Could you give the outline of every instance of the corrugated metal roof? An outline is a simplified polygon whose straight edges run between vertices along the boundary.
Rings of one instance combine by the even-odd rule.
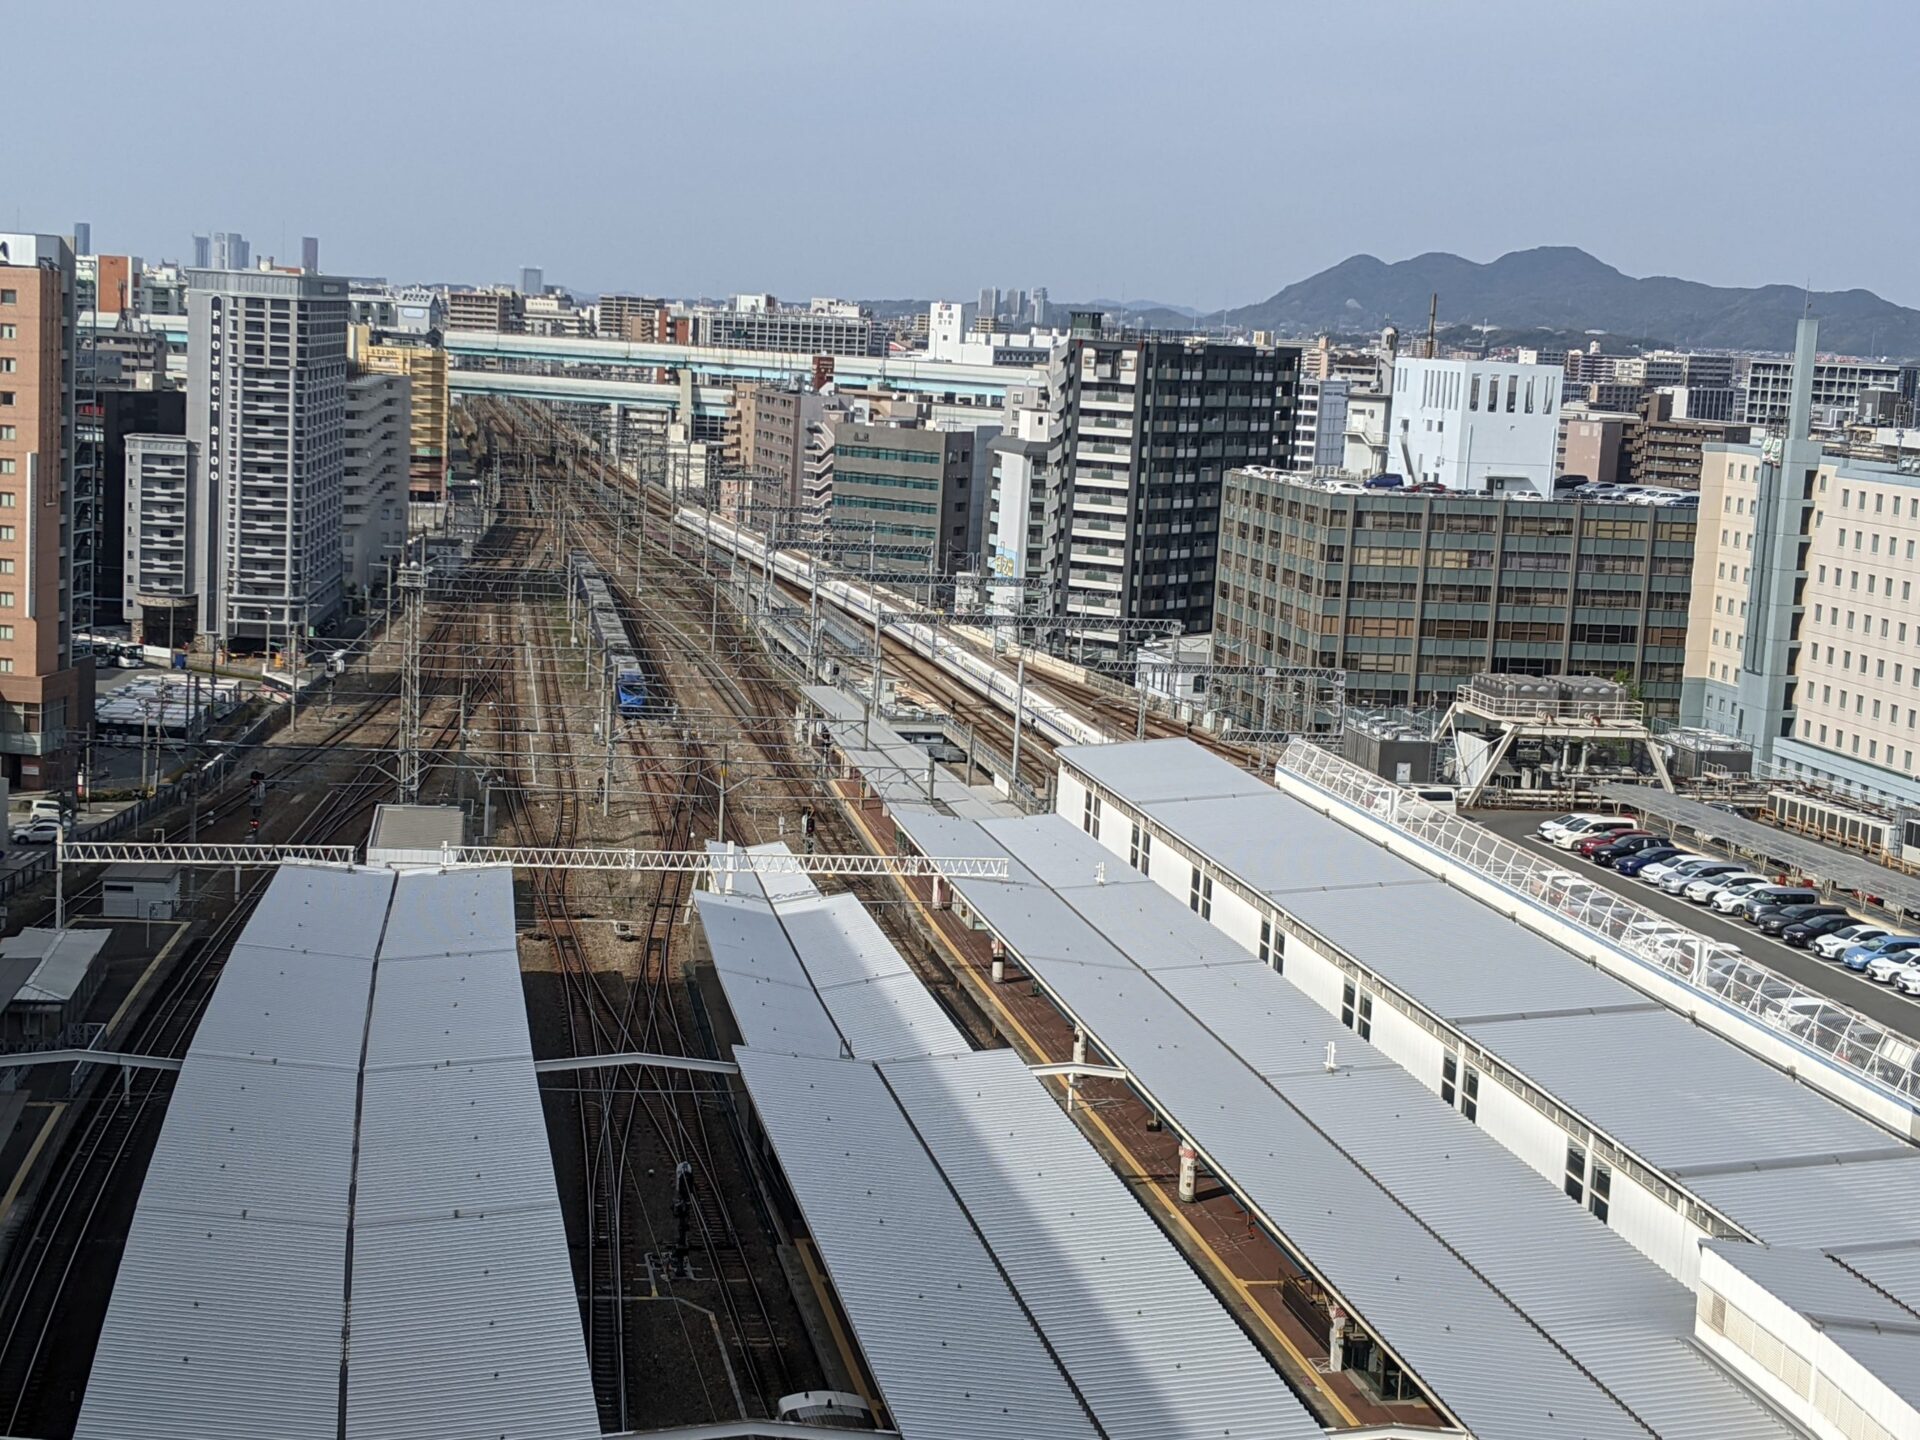
[[[1828,1255],[1812,1250],[1786,1249],[1710,1241],[1705,1247],[1780,1301],[1808,1319],[1816,1329],[1909,1403],[1920,1404],[1920,1374],[1913,1363],[1920,1352],[1920,1316],[1897,1304]]]
[[[757,1049],[833,1057],[848,1052],[867,1060],[967,1050],[968,1041],[853,894],[822,897],[809,883],[806,894],[781,883],[787,876],[740,876],[733,896],[699,893],[696,900],[723,989],[747,1043]],[[764,899],[770,888],[780,893],[777,902]]]
[[[879,715],[866,719],[863,704],[834,686],[810,685],[802,693],[828,717],[826,723],[836,745],[887,805],[935,808],[974,820],[1021,813],[987,786],[969,786],[933,761],[928,751],[906,739]]]
[[[72,999],[95,964],[112,933],[108,928],[55,929],[30,927],[0,942],[0,954],[9,957],[29,957],[35,962],[13,996],[23,1002],[38,1004],[63,1004]]]
[[[1659,1434],[1706,1440],[1778,1438],[1780,1425],[1690,1346],[1692,1302],[1685,1289],[1331,1016],[1156,886],[1078,886],[1057,894],[1005,882],[958,881],[959,890],[1208,1154],[1210,1158],[1476,1433],[1527,1423],[1502,1393],[1519,1373],[1536,1382],[1518,1403],[1570,1407],[1604,1401],[1600,1388],[1567,1362],[1569,1356]],[[1059,818],[982,826],[983,837],[1031,866],[1037,849],[1092,859],[1097,843]],[[1534,1344],[1548,1357],[1522,1367],[1481,1368],[1479,1355],[1511,1344]],[[1328,1039],[1337,1042],[1338,1074],[1323,1069]],[[1425,1299],[1417,1300],[1400,1282],[1417,1272]],[[1334,1213],[1367,1220],[1350,1228],[1326,1223]],[[1612,1424],[1605,1404],[1585,1423]]]
[[[1000,1050],[886,1063],[880,1067],[897,1100],[1008,1275],[1105,1432],[1117,1440],[1199,1440],[1203,1437],[1302,1440],[1322,1434],[1318,1425],[1149,1216],[1012,1051]]]
[[[1914,1315],[1920,1317],[1920,1242],[1902,1241],[1890,1244],[1867,1245],[1834,1251],[1834,1258],[1852,1270]]]
[[[511,873],[504,869],[434,876],[283,867],[233,950],[182,1068],[135,1216],[76,1432],[82,1440],[337,1436],[345,1361],[348,1436],[465,1437],[482,1434],[555,1440],[597,1436],[597,1417],[531,1053],[513,934]]]
[[[1824,1155],[1885,1154],[1902,1149],[1886,1132],[1723,1042],[1699,1043],[1704,1033],[1680,1016],[1660,1007],[1607,1013],[1541,1016],[1465,1026],[1476,1041],[1607,1131],[1631,1145],[1648,1161],[1685,1180],[1692,1170],[1732,1164],[1760,1165]],[[1625,1084],[1621,1071],[1631,1068],[1633,1081]],[[1756,1072],[1771,1078],[1758,1084]]]
[[[1145,812],[1192,848],[1255,888],[1432,1013],[1454,1020],[1541,1089],[1650,1162],[1669,1169],[1689,1187],[1766,1241],[1803,1244],[1825,1210],[1833,1222],[1827,1237],[1839,1244],[1855,1234],[1852,1216],[1798,1199],[1824,1160],[1839,1156],[1868,1192],[1881,1182],[1876,1167],[1894,1144],[1886,1132],[1722,1038],[1658,1009],[1642,994],[1306,805],[1183,740],[1062,749],[1061,758]],[[1227,794],[1231,799],[1168,800],[1164,777],[1176,763],[1195,793]],[[1920,1235],[1920,1213],[1896,1220],[1895,1236]],[[1714,1167],[1745,1167],[1746,1177],[1713,1174]],[[1194,752],[1177,763],[1167,752],[1176,745]],[[1590,1017],[1558,1012],[1619,1011]]]
[[[1463,893],[1437,882],[1388,886],[1361,896],[1350,891],[1291,892],[1276,899],[1281,907],[1431,1011],[1457,1023],[1480,1017],[1632,1005],[1653,1008],[1658,1003],[1583,963]]]
[[[1462,1262],[1202,1026],[1051,891],[1010,882],[958,880],[955,887],[1108,1052],[1129,1069],[1139,1087],[1192,1138],[1211,1167],[1236,1188],[1410,1366],[1421,1383],[1482,1440],[1540,1436],[1645,1435],[1644,1431]],[[922,816],[895,814],[919,845]],[[982,828],[973,846],[996,846]],[[1448,1318],[1434,1323],[1440,1305]]]
[[[693,899],[722,988],[744,1042],[753,1049],[838,1058],[847,1048],[769,905],[755,897],[699,892]]]
[[[743,1048],[735,1051],[745,1082],[897,1427],[905,1437],[966,1437],[970,1440],[1094,1437],[1097,1432],[972,1226],[873,1067],[863,1063],[774,1055]]]

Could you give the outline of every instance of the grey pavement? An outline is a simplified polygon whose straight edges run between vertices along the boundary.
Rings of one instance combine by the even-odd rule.
[[[1860,1012],[1906,1036],[1920,1041],[1920,1001],[1765,935],[1750,926],[1713,914],[1707,907],[1696,905],[1537,840],[1532,831],[1546,816],[1542,811],[1474,811],[1469,818],[1535,853],[1552,857],[1556,862],[1710,938],[1733,944],[1758,963]],[[1686,847],[1703,854],[1707,847]]]

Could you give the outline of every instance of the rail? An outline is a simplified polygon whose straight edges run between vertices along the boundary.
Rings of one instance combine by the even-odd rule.
[[[1297,740],[1282,754],[1281,767],[1315,787],[1387,823],[1505,889],[1523,897],[1707,997],[1746,1013],[1754,1022],[1833,1063],[1875,1090],[1892,1094],[1911,1106],[1920,1102],[1920,1047],[1857,1011],[1750,958],[1733,945],[1709,939],[1605,887],[1554,864],[1468,820],[1425,803],[1415,795],[1321,748]]]

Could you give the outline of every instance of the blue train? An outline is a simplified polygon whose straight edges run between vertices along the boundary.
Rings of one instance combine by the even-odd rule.
[[[569,562],[574,575],[574,590],[593,645],[602,656],[612,680],[616,712],[622,717],[634,718],[646,713],[649,695],[647,670],[636,653],[623,615],[599,567],[583,552],[575,552]]]

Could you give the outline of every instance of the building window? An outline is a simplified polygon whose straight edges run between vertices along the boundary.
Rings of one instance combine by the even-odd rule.
[[[1138,872],[1145,874],[1150,873],[1152,836],[1141,823],[1134,823],[1131,830],[1129,861]]]
[[[0,673],[9,674],[14,672],[14,661],[12,658],[0,657]]]
[[[1083,827],[1088,834],[1098,836],[1102,810],[1102,802],[1099,796],[1089,790],[1085,796],[1083,807]]]
[[[15,392],[8,390],[0,390],[0,406],[11,407],[15,405]]]
[[[17,327],[11,323],[6,324],[0,324],[0,339],[12,340],[17,338]]]
[[[1563,1188],[1567,1196],[1579,1204],[1585,1199],[1585,1191],[1587,1157],[1585,1148],[1570,1140],[1567,1144]]]
[[[1443,1056],[1441,1084],[1442,1100],[1451,1107],[1457,1108],[1464,1118],[1477,1122],[1479,1072],[1470,1065],[1462,1066],[1455,1054],[1449,1053]]]
[[[1440,1094],[1444,1103],[1451,1107],[1456,1104],[1458,1095],[1459,1063],[1457,1057],[1449,1052],[1443,1056],[1440,1090]]]
[[[1593,1215],[1604,1224],[1608,1221],[1610,1206],[1611,1166],[1596,1160],[1591,1165],[1588,1201],[1588,1208]]]
[[[1272,917],[1262,917],[1259,944],[1259,958],[1278,973],[1284,973],[1285,935],[1279,932]]]
[[[14,458],[0,458],[0,475],[12,475],[16,473],[17,463]]]
[[[1364,1040],[1370,1040],[1373,1014],[1373,998],[1370,994],[1358,992],[1355,984],[1351,981],[1344,983],[1341,1016],[1342,1023]]]
[[[0,289],[0,304],[5,304],[9,305],[17,303],[17,291],[13,289]]]
[[[16,492],[6,491],[0,491],[0,508],[15,508],[17,504],[17,497]]]
[[[0,357],[0,373],[11,374],[17,371],[17,361],[12,357]]]
[[[10,624],[0,625],[0,640],[9,641],[14,639],[14,627]]]
[[[13,441],[17,439],[17,433],[14,425],[0,425],[0,441]]]
[[[1190,908],[1204,919],[1210,920],[1213,891],[1213,882],[1211,876],[1205,875],[1197,868],[1193,872],[1190,884]]]
[[[14,608],[16,603],[15,591],[0,591],[0,608]]]

